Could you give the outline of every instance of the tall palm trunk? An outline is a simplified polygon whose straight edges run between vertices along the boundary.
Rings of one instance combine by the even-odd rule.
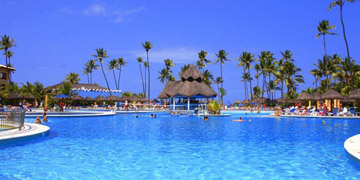
[[[146,91],[145,93],[144,83],[142,71],[141,65],[139,62],[140,76],[141,74],[142,86],[143,92],[145,95]]]
[[[100,63],[102,71],[103,74],[108,88],[110,94],[111,96],[111,93],[108,81],[105,74],[102,64],[103,63]]]
[[[8,62],[7,53],[8,49],[6,47],[5,50],[5,56],[6,62],[6,66],[8,66]]]
[[[249,78],[250,88],[251,100],[253,98],[252,85],[252,83],[250,79]],[[248,68],[249,77],[251,77],[250,70],[250,68]]]
[[[115,84],[115,86],[118,90],[118,86],[115,74],[115,70],[113,68],[113,73]]]
[[[352,81],[353,77],[351,76],[353,76],[353,72],[350,59],[349,47],[348,44],[345,32],[345,28],[343,20],[342,9],[344,7],[340,6],[340,14],[341,22],[343,33],[343,37],[345,42],[347,53],[347,58],[349,59],[350,75],[350,80],[348,85],[350,84],[353,90],[354,86],[352,82],[354,81]]]
[[[283,98],[283,85],[284,81],[282,79],[281,84],[281,98]]]
[[[87,80],[89,81],[87,81],[89,85],[90,83],[89,74],[85,74],[87,75]]]
[[[92,75],[93,73],[91,71],[90,76],[90,84],[92,84]]]
[[[221,76],[221,87],[223,90],[223,83],[222,70],[222,64],[220,60],[220,64]],[[221,103],[220,104],[222,108],[223,99],[223,96],[221,93]]]
[[[265,75],[266,74],[262,73],[263,80],[262,89],[262,99],[264,96],[264,87],[266,83]]]
[[[327,67],[328,69],[327,65],[328,67],[328,61],[326,49],[326,43],[325,34],[323,34],[324,47],[325,55],[325,68],[326,74],[325,72],[326,76],[326,87],[328,90],[329,87],[328,82]]]
[[[120,82],[121,74],[122,68],[121,70],[121,66],[120,64],[119,69],[118,82],[117,89],[120,90]]]
[[[144,63],[144,85],[145,89],[144,87],[145,93],[145,95],[144,93],[146,100],[148,98],[147,91],[147,68]]]
[[[151,85],[150,80],[150,67],[148,55],[148,49],[147,52],[147,56],[148,70],[148,98],[149,102],[151,98],[150,91],[150,83]]]

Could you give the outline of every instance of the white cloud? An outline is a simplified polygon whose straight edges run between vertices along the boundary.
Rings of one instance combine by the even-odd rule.
[[[153,49],[152,48],[149,52],[149,58],[150,58],[152,62],[158,63],[162,63],[164,60],[168,58],[174,61],[174,63],[186,64],[187,63],[196,63],[194,62],[198,60],[198,52],[202,50],[201,49],[197,49],[184,47],[181,47],[177,48],[169,48],[157,50]],[[146,53],[143,49],[143,51],[119,52],[122,53],[126,53],[130,54],[135,57],[146,57]],[[211,55],[211,54],[212,53],[208,52],[208,55],[210,59]]]
[[[99,16],[108,17],[112,19],[111,21],[116,23],[120,23],[123,22],[125,17],[145,10],[147,9],[145,7],[141,7],[129,9],[121,9],[114,7],[110,7],[103,4],[93,4],[83,9],[77,9],[70,7],[61,8],[54,13],[61,15],[66,14],[73,14],[85,16]]]
[[[105,15],[106,13],[106,7],[104,5],[100,4],[92,4],[91,6],[87,8],[82,11],[84,15]]]

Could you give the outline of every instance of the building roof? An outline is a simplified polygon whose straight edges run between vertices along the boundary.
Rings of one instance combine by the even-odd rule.
[[[157,98],[162,99],[166,99],[172,97],[216,97],[217,93],[211,89],[208,85],[202,82],[203,77],[201,73],[198,71],[194,65],[190,65],[190,67],[182,74],[181,79],[180,81],[171,81],[167,82],[164,88]]]
[[[82,89],[86,90],[84,89],[99,90],[108,90],[108,89],[97,84],[93,84],[77,83],[71,83],[72,88],[75,88],[80,90]],[[65,81],[60,83],[52,86],[47,87],[48,91],[51,91],[56,88],[64,86]]]
[[[343,97],[340,93],[333,89],[328,89],[322,96],[323,99],[343,99]]]
[[[13,71],[17,70],[13,67],[0,64],[0,70],[1,68],[6,69],[12,71]]]

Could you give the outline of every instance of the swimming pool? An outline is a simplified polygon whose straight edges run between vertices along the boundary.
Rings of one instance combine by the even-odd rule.
[[[291,178],[300,179],[360,179],[360,165],[350,158],[344,149],[343,144],[346,139],[360,133],[360,120],[325,119],[325,125],[321,124],[324,119],[280,118],[265,117],[258,115],[241,115],[246,121],[237,123],[231,120],[239,118],[239,114],[232,113],[232,117],[212,118],[205,122],[201,118],[182,115],[171,116],[163,112],[152,120],[149,114],[139,114],[139,118],[135,118],[135,114],[126,114],[104,117],[50,118],[47,124],[51,129],[49,134],[45,136],[18,141],[0,143],[0,179],[215,179],[219,178],[230,179],[287,179]],[[35,119],[27,119],[28,123]]]

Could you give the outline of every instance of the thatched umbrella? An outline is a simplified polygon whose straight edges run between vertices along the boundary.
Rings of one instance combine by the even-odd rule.
[[[343,99],[343,95],[340,94],[340,93],[333,89],[330,89],[326,91],[322,96],[323,99]]]
[[[352,91],[348,97],[352,99],[354,99],[359,100],[360,98],[360,88],[358,89],[356,89]]]
[[[26,94],[28,95],[25,95],[24,94],[23,99],[32,99],[30,100],[36,99],[34,98],[36,97],[31,94]]]
[[[98,96],[94,99],[97,101],[104,101],[106,99],[101,95]]]
[[[252,103],[262,104],[266,101],[269,101],[269,99],[261,97],[257,97],[253,99],[249,102]]]
[[[249,101],[245,99],[245,100],[240,103],[242,104],[249,104],[250,102]]]
[[[331,100],[334,100],[334,107],[337,107],[339,103],[340,102],[336,101],[344,98],[340,93],[333,89],[330,89],[326,91],[322,96],[323,100],[324,98],[327,105],[328,106],[330,111],[331,111]],[[328,100],[330,101],[327,101]]]
[[[312,96],[309,94],[305,92],[304,92],[300,94],[298,98],[295,99],[298,101],[307,101],[312,99]]]
[[[7,97],[7,99],[21,99],[24,97],[22,95],[16,92],[14,92],[10,93]]]
[[[89,101],[93,101],[94,99],[89,96],[88,95],[85,99],[84,97],[84,100]]]
[[[321,94],[318,92],[316,92],[312,94],[312,96],[311,100],[318,101],[322,100],[323,99]]]
[[[74,95],[70,97],[72,100],[82,100],[83,98],[82,97],[77,95]]]
[[[107,101],[112,101],[110,102],[118,101],[116,100],[119,99],[114,96],[112,95],[107,96],[104,100]]]
[[[119,98],[119,101],[123,101],[122,102],[126,101],[130,101],[131,99],[131,97],[130,97],[123,96]]]
[[[277,103],[291,104],[296,102],[295,101],[291,99],[283,97],[283,98],[276,99]]]
[[[233,103],[236,104],[241,104],[241,101],[239,100],[237,100]]]

